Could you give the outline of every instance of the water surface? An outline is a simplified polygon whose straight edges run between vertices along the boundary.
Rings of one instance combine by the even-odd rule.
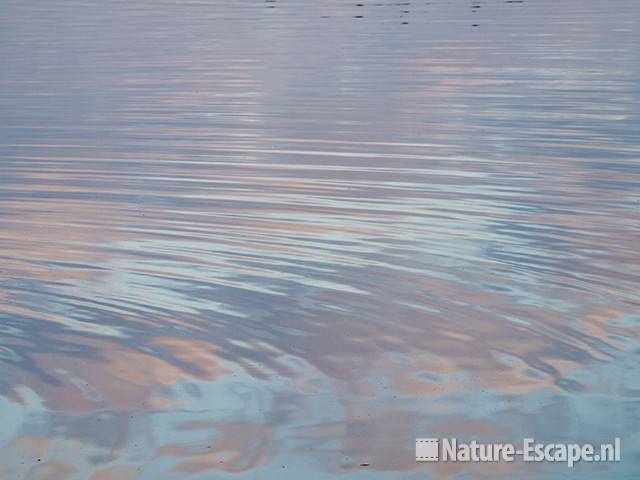
[[[123,0],[5,0],[0,8],[0,257],[0,479],[54,480],[299,479],[634,478],[640,467],[640,341],[640,4],[634,0],[468,0],[419,2]],[[607,442],[622,436],[621,464],[564,466],[520,463],[493,465],[416,464],[413,439],[427,436],[517,442],[526,435],[553,442]]]

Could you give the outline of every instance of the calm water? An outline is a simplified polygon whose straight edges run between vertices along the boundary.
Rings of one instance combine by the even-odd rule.
[[[636,0],[437,0],[422,2],[154,0],[4,0],[0,8],[0,472],[1,480],[352,479],[635,478],[640,466],[640,5]],[[416,464],[413,439],[428,436],[515,442],[528,435],[544,441],[606,442],[622,436],[622,463],[578,466],[531,464]]]

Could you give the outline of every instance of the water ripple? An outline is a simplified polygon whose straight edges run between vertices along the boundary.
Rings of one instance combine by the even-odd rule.
[[[7,1],[0,22],[0,255],[0,408],[7,423],[0,437],[0,478],[111,479],[181,479],[240,473],[249,478],[325,478],[364,471],[368,478],[410,478],[422,475],[559,478],[567,472],[540,465],[419,465],[412,458],[414,437],[476,435],[514,442],[525,436],[593,443],[620,436],[631,451],[638,446],[638,345],[640,294],[640,117],[638,5],[633,1],[424,2],[185,1],[61,0],[38,2]],[[610,467],[610,474],[622,479],[637,470],[634,458]],[[600,478],[600,470],[577,467],[579,478]]]

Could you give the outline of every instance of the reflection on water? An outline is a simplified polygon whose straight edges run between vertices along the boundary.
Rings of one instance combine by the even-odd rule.
[[[45,2],[7,0],[0,15],[0,345],[1,479],[118,479],[249,478],[559,478],[628,478],[638,470],[640,309],[640,61],[639,4],[633,0],[561,0],[421,2],[199,1],[52,0]],[[545,441],[607,442],[616,435],[624,439],[621,465],[495,465],[416,464],[412,456],[415,436],[445,436],[513,442],[530,435]]]

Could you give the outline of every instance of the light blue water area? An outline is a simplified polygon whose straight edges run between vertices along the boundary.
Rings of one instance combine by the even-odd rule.
[[[640,275],[640,4],[634,0],[468,0],[417,2],[153,0],[7,0],[0,7],[0,412],[0,478],[36,480],[313,479],[634,478],[640,468],[638,398]],[[600,443],[623,439],[620,464],[579,464],[574,470],[558,464],[438,464],[414,462],[416,437],[450,437],[517,443],[530,435],[548,442]]]

